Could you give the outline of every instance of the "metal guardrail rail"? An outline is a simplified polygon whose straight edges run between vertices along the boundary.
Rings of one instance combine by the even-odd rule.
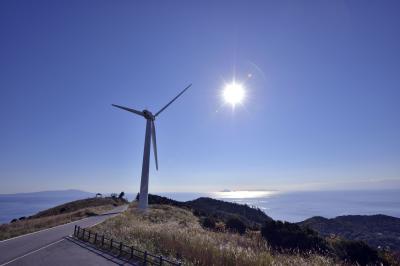
[[[143,265],[155,265],[160,266],[165,265],[180,266],[183,264],[180,262],[174,262],[164,258],[161,256],[154,255],[146,251],[142,251],[135,248],[124,244],[111,238],[107,238],[103,235],[100,235],[89,230],[75,225],[74,231],[73,235],[77,238],[81,240],[92,244],[106,250],[116,253],[119,257],[123,257],[127,259],[135,259],[135,260],[143,263]]]

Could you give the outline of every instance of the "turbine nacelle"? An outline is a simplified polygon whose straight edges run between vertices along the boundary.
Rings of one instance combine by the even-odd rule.
[[[155,120],[155,116],[149,111],[145,109],[145,110],[142,111],[143,115],[146,119],[149,119],[154,121]]]

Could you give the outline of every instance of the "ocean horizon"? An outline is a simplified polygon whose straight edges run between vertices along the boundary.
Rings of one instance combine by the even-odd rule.
[[[400,190],[396,189],[388,189],[386,190],[357,190],[335,191],[303,191],[293,192],[271,191],[230,191],[198,193],[194,192],[154,193],[163,196],[179,201],[184,201],[193,200],[200,197],[208,197],[241,204],[246,204],[250,206],[259,208],[272,218],[276,220],[280,220],[292,222],[299,222],[314,216],[322,216],[328,218],[332,218],[343,215],[367,215],[382,214],[400,218]],[[94,196],[94,193],[83,192],[70,195],[66,194],[58,195],[54,193],[50,195],[40,196],[22,194],[6,195],[0,195],[0,223],[7,223],[16,218],[32,215],[38,212],[70,201]],[[127,198],[133,201],[135,194],[127,193]]]

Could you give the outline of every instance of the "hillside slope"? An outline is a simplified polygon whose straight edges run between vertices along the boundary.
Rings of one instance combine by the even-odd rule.
[[[132,203],[129,211],[94,228],[99,233],[105,233],[107,237],[114,238],[140,249],[151,251],[152,253],[182,260],[189,265],[269,265],[273,264],[284,265],[337,265],[346,262],[346,264],[373,265],[382,263],[382,265],[393,265],[392,254],[385,252],[378,252],[362,242],[320,237],[314,230],[292,223],[275,221],[259,210],[248,206],[206,198],[200,198],[194,201],[180,202],[156,195],[149,195],[150,206],[147,212],[142,212],[137,209],[137,202]]]
[[[266,220],[273,220],[261,210],[257,208],[253,208],[246,205],[228,202],[223,201],[210,198],[201,197],[195,200],[185,202],[187,206],[197,211],[200,215],[204,214],[204,215],[216,217],[221,219],[226,220],[234,216],[241,218],[249,227],[253,227],[258,225],[262,225]]]
[[[116,239],[140,250],[146,250],[154,254],[162,255],[172,260],[180,260],[185,265],[233,265],[237,266],[270,265],[336,265],[332,258],[316,254],[309,254],[303,256],[296,252],[289,254],[274,253],[265,242],[259,232],[249,231],[243,235],[222,231],[207,230],[200,225],[199,220],[192,211],[184,207],[177,207],[170,204],[152,204],[146,213],[140,212],[134,202],[128,211],[91,228],[95,232],[106,235],[106,237]]]
[[[87,199],[74,201],[54,207],[50,209],[42,211],[32,216],[26,217],[20,217],[19,219],[15,219],[10,223],[0,225],[0,240],[6,239],[33,232],[56,226],[81,219],[86,217],[100,214],[113,208],[118,205],[127,204],[127,201],[123,199],[113,198],[89,198]]]
[[[225,221],[231,218],[237,218],[241,220],[247,227],[254,228],[260,228],[265,221],[273,220],[260,209],[251,207],[247,205],[240,204],[204,197],[199,198],[191,201],[181,202],[157,195],[149,194],[149,204],[157,204],[170,205],[178,207],[185,208],[192,210],[196,216],[203,217],[212,217],[218,220]]]
[[[315,230],[324,236],[336,235],[351,240],[359,240],[364,241],[374,248],[384,249],[382,248],[400,251],[400,218],[383,215],[373,215],[369,216],[365,215],[347,215],[329,219],[322,217],[313,217],[304,221],[299,223],[300,225],[309,227]]]

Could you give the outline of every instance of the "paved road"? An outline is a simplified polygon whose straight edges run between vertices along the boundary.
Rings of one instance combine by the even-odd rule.
[[[127,209],[128,205],[117,207],[110,211],[98,216],[89,217],[81,220],[47,229],[7,240],[0,241],[0,266],[7,265],[23,265],[27,264],[34,265],[44,265],[46,260],[51,265],[61,265],[64,258],[68,263],[63,265],[71,264],[73,258],[71,254],[77,254],[74,258],[85,258],[89,261],[93,261],[93,265],[109,265],[114,263],[99,256],[87,249],[83,249],[76,244],[65,238],[73,233],[75,224],[82,227],[88,227],[99,223]],[[57,264],[52,260],[46,259],[47,255],[49,251],[54,251],[50,253],[55,255],[55,259],[59,258]],[[92,260],[87,258],[92,256]],[[91,263],[82,263],[87,265]]]

